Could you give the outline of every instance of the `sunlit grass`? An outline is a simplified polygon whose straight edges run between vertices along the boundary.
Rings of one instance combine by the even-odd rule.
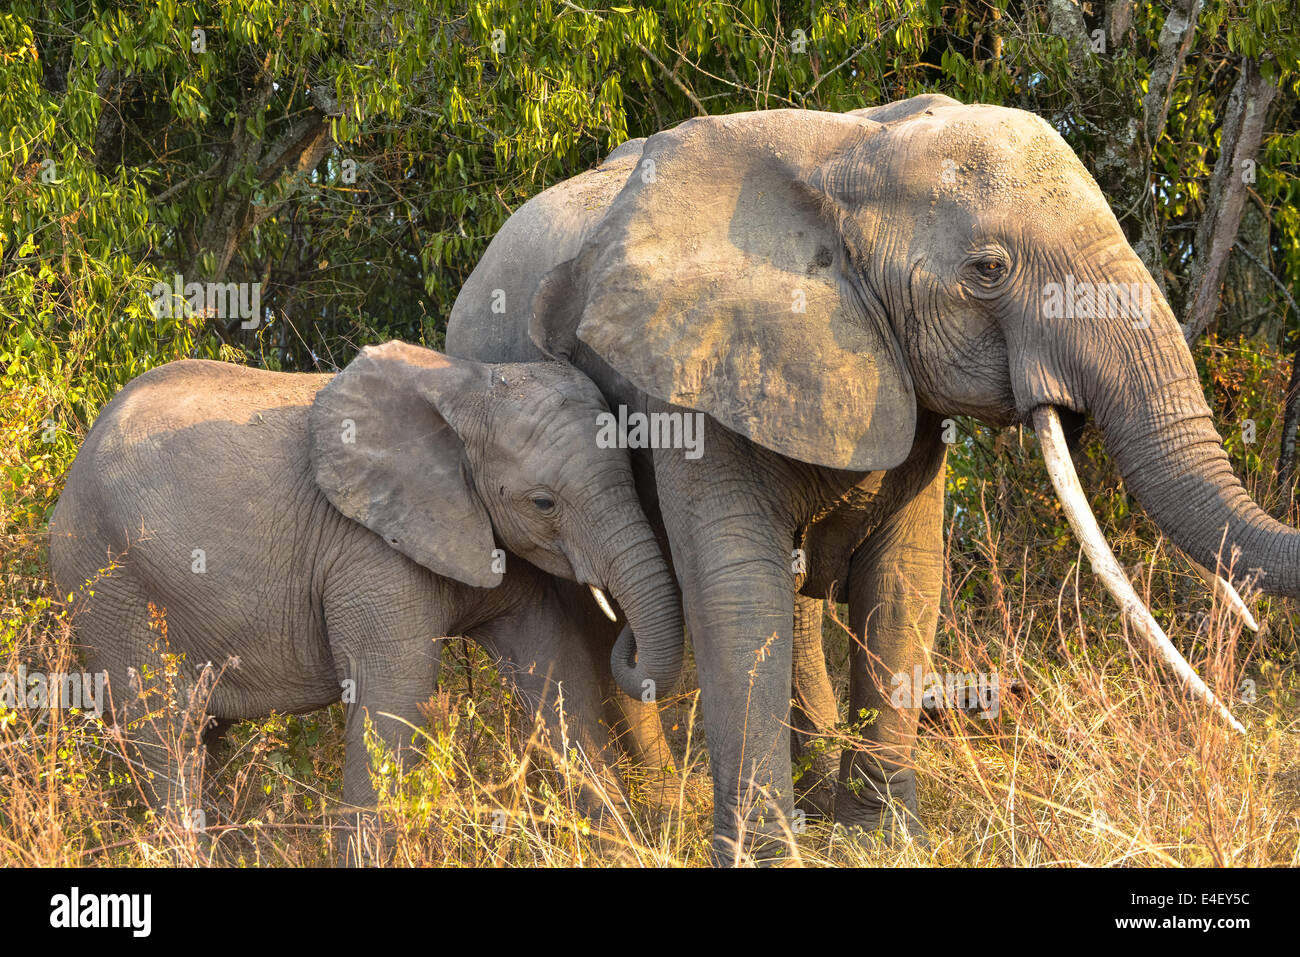
[[[1192,659],[1251,731],[1241,740],[1203,706],[1187,698],[1117,629],[1078,629],[1071,581],[1050,627],[1056,634],[1050,654],[1028,653],[1032,626],[1022,635],[984,631],[971,615],[945,616],[943,650],[932,670],[994,670],[1029,689],[1028,697],[1003,695],[997,720],[982,720],[952,710],[924,723],[916,755],[928,845],[856,842],[814,817],[800,830],[791,863],[807,865],[1108,866],[1297,865],[1300,861],[1300,734],[1296,721],[1297,683],[1291,669],[1249,666],[1255,701],[1241,701],[1242,664],[1225,650],[1237,639],[1236,626],[1216,614],[1203,640],[1210,653]],[[608,787],[578,751],[557,748],[532,724],[521,726],[485,657],[449,657],[443,688],[430,701],[416,739],[422,758],[404,775],[378,749],[372,754],[382,816],[369,842],[397,866],[697,866],[707,863],[712,816],[706,756],[694,721],[696,695],[682,695],[664,708],[681,764],[671,776],[628,770],[629,790]],[[335,708],[310,717],[275,717],[234,727],[213,756],[206,839],[146,810],[118,737],[90,714],[10,709],[0,717],[0,861],[15,865],[326,864],[340,854],[341,713]],[[77,670],[66,622],[57,612],[34,605],[0,669]],[[583,814],[578,797],[583,786],[601,793],[605,815]],[[1014,627],[1029,614],[1010,611]]]
[[[788,861],[804,866],[1211,866],[1300,864],[1300,663],[1291,602],[1255,598],[1264,631],[1252,636],[1213,604],[1204,586],[1109,483],[1104,467],[1081,455],[1079,465],[1116,552],[1174,641],[1250,731],[1241,739],[1179,689],[1142,646],[1131,645],[1115,606],[1083,567],[1051,499],[1031,440],[1007,433],[953,456],[946,594],[931,671],[992,672],[1026,692],[1002,695],[995,721],[949,711],[923,723],[915,754],[927,844],[857,841],[818,818],[788,823],[796,844]],[[677,763],[675,773],[622,767],[627,789],[612,786],[575,751],[544,737],[479,650],[455,638],[444,651],[442,679],[413,734],[422,757],[403,775],[378,751],[373,754],[381,814],[368,843],[392,864],[475,866],[700,866],[708,864],[713,798],[690,660],[681,694],[661,705]],[[285,866],[333,864],[341,853],[342,707],[303,716],[276,715],[231,727],[209,761],[205,833],[147,810],[118,733],[90,713],[25,709],[0,710],[0,864],[26,866],[250,865]],[[19,439],[7,433],[0,454],[8,484],[0,498],[0,673],[80,671],[74,632],[49,584],[45,563],[44,515],[57,493],[57,468],[24,469]],[[844,693],[848,640],[841,607],[826,618],[825,635],[832,680]],[[598,794],[605,814],[584,814],[582,792]],[[992,453],[999,467],[982,478],[980,464]]]

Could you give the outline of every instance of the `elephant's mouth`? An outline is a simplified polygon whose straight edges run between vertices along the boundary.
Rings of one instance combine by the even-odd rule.
[[[1175,673],[1187,688],[1210,705],[1237,731],[1244,734],[1245,730],[1222,701],[1218,699],[1176,648],[1139,597],[1103,536],[1086,498],[1073,465],[1058,409],[1051,405],[1040,405],[1032,411],[1032,420],[1049,474],[1065,513],[1095,573],[1120,605],[1133,628],[1142,635],[1157,654]],[[1247,627],[1258,631],[1258,626],[1250,612],[1231,584],[1193,561],[1193,564],[1215,591],[1243,620]]]

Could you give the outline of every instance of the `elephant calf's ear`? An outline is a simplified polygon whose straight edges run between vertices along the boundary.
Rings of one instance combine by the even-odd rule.
[[[315,480],[335,509],[383,538],[391,547],[432,571],[478,587],[499,585],[502,575],[493,569],[494,538],[489,516],[469,482],[463,441],[438,409],[438,397],[487,387],[490,371],[484,366],[397,341],[367,348],[317,394],[309,415]]]

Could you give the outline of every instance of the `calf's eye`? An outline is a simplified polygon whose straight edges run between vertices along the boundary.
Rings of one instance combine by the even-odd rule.
[[[555,503],[552,499],[542,496],[532,498],[532,502],[540,511],[547,512],[554,510]]]

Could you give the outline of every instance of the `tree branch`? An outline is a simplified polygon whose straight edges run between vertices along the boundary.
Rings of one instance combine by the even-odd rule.
[[[1176,0],[1167,15],[1157,42],[1157,55],[1148,80],[1148,91],[1143,98],[1144,128],[1148,145],[1152,150],[1163,133],[1167,120],[1171,95],[1195,35],[1196,26],[1202,7],[1202,0]]]

